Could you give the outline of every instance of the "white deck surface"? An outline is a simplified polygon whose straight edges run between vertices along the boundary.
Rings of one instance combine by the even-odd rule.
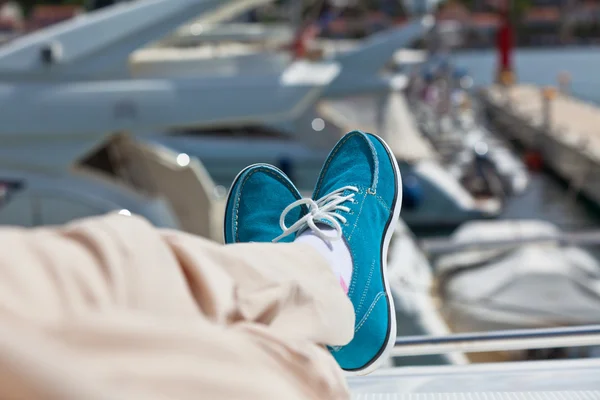
[[[475,364],[462,366],[414,367],[383,369],[364,377],[349,377],[348,381],[352,392],[353,399],[380,399],[384,400],[403,399],[435,399],[442,400],[449,399],[458,400],[465,399],[476,400],[483,399],[492,400],[509,399],[513,400],[524,399],[579,399],[600,399],[600,359],[586,359],[584,360],[567,360],[486,364]]]

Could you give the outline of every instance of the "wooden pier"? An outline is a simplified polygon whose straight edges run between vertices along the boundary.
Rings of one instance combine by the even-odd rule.
[[[480,93],[480,99],[493,125],[502,133],[518,141],[526,148],[539,153],[545,165],[571,184],[572,193],[581,193],[600,206],[600,107],[557,92],[552,89],[528,85],[516,85],[509,88],[494,86],[483,89]]]

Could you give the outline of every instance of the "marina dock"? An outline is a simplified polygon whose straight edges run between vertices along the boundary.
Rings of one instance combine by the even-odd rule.
[[[538,154],[546,167],[568,182],[573,193],[580,193],[596,204],[600,205],[600,177],[594,173],[600,166],[600,107],[558,92],[551,88],[543,88],[532,85],[516,85],[511,87],[491,86],[480,91],[480,100],[492,124],[500,132],[517,141],[525,148]]]

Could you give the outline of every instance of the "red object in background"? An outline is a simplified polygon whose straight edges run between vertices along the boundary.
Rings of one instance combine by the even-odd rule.
[[[543,169],[544,165],[543,158],[539,152],[535,151],[529,151],[524,155],[525,163],[531,171],[540,171]]]
[[[512,27],[509,19],[508,12],[505,11],[502,20],[501,25],[498,31],[498,40],[499,62],[500,71],[512,71],[512,52],[513,42]]]
[[[63,21],[71,18],[83,12],[83,8],[81,6],[73,5],[38,5],[34,7],[31,16],[27,22],[27,30],[32,31],[46,27]]]
[[[303,39],[301,34],[300,34],[295,37],[293,42],[292,43],[292,51],[296,59],[297,58],[301,58],[305,57],[306,53],[306,45]]]
[[[294,54],[295,58],[305,58],[310,47],[310,43],[314,41],[320,32],[320,28],[315,24],[310,24],[300,30],[294,39],[292,46],[292,50]]]
[[[513,29],[510,18],[511,0],[501,0],[498,4],[500,15],[500,25],[497,32],[498,65],[497,76],[498,81],[502,84],[510,84],[514,82],[514,77],[512,61],[513,43]]]

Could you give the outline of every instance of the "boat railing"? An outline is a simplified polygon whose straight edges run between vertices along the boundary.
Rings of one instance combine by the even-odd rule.
[[[498,248],[510,246],[521,246],[525,244],[529,244],[553,242],[563,246],[580,246],[593,247],[600,246],[600,230],[588,230],[590,231],[550,234],[531,235],[517,236],[509,239],[483,240],[476,240],[460,242],[450,239],[444,238],[438,239],[434,238],[421,241],[421,248],[429,255],[440,255],[455,252],[477,249],[477,250]]]
[[[513,330],[493,331],[481,333],[465,333],[440,336],[419,336],[397,337],[392,353],[392,357],[401,357],[443,354],[459,352],[468,353],[538,349],[578,347],[600,346],[600,325],[587,325],[583,326]]]

